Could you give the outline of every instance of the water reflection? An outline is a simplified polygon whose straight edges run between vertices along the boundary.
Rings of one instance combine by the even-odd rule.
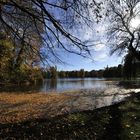
[[[40,90],[38,89],[41,89],[43,85],[43,82],[39,82],[41,83],[38,83],[34,85],[7,85],[3,86],[5,85],[0,85],[0,92],[36,92]]]
[[[5,91],[14,92],[16,91],[21,92],[25,91],[36,92],[50,92],[52,91],[59,92],[67,90],[71,90],[84,89],[100,89],[109,88],[111,86],[117,84],[110,80],[111,81],[109,81],[103,78],[70,78],[68,79],[47,79],[42,82],[39,83],[35,85],[28,85],[30,86],[24,85],[19,86],[15,85],[9,86],[2,87],[4,86],[0,86],[0,92]]]
[[[15,91],[22,92],[28,92],[26,91],[35,92],[59,92],[72,90],[87,89],[91,89],[100,90],[107,89],[118,86],[121,87],[118,84],[120,80],[121,79],[114,79],[96,78],[69,78],[65,79],[46,79],[42,82],[40,82],[35,85],[26,85],[16,86],[18,85],[6,86],[4,87],[0,85],[0,92],[6,91],[11,92]],[[139,83],[137,81],[138,85],[139,87]],[[122,88],[124,88],[123,86]]]
[[[76,94],[70,93],[65,93],[63,94],[70,95],[72,97],[65,105],[65,103],[63,104],[62,102],[61,106],[65,106],[65,107],[69,106],[69,109],[66,110],[69,112],[75,112],[85,110],[92,110],[98,108],[105,107],[103,106],[108,106],[121,101],[125,99],[125,97],[129,97],[130,95],[130,91],[128,90],[124,90],[120,91],[119,87],[117,90],[116,88],[116,91],[112,89],[112,91],[110,95],[106,92],[108,92],[108,90],[107,88],[104,92],[102,91],[92,91],[92,90],[90,91],[86,90],[82,93],[83,92],[74,93]]]
[[[50,91],[54,91],[58,92],[68,90],[83,89],[91,89],[89,88],[96,89],[102,89],[110,87],[110,86],[114,84],[113,83],[109,81],[107,81],[103,78],[99,79],[99,78],[73,78],[69,79],[60,79],[54,80],[56,79],[52,80],[45,80],[43,85],[41,89],[39,90],[42,92]]]
[[[41,88],[39,89],[38,90],[42,92],[43,90],[43,92],[50,91],[56,91],[57,89],[57,79],[46,79],[48,80],[44,80]]]

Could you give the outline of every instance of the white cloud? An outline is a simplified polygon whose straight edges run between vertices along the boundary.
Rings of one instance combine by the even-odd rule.
[[[105,50],[106,46],[105,44],[100,43],[96,45],[92,48],[96,51],[100,51]]]
[[[96,61],[106,61],[108,57],[108,55],[104,52],[105,53],[100,53],[100,54],[95,56],[94,59]]]
[[[81,34],[81,38],[84,40],[89,40],[93,39],[94,31],[89,28],[85,30],[83,30],[83,34]]]
[[[104,23],[102,24],[97,24],[97,28],[96,29],[97,33],[101,34],[101,35],[105,33],[107,29],[105,28],[107,28]]]
[[[104,51],[96,51],[98,52],[93,51],[91,55],[92,55],[91,58],[88,58],[82,60],[87,63],[91,63],[94,62],[92,63],[99,62],[104,62],[108,60],[109,56],[107,51],[106,50]]]
[[[135,17],[137,18],[133,18],[130,23],[131,26],[133,30],[140,27],[140,17]]]

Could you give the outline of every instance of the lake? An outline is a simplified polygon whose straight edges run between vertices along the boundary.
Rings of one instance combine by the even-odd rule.
[[[43,83],[42,88],[40,88],[40,91],[44,92],[49,91],[55,91],[60,92],[68,90],[72,90],[85,89],[102,89],[110,87],[116,85],[116,80],[108,80],[104,78],[68,78],[70,79],[65,79],[49,80],[45,80]]]
[[[103,89],[111,87],[116,86],[117,82],[118,84],[119,79],[114,79],[96,78],[68,78],[64,79],[56,79],[50,80],[52,79],[46,79],[41,83],[35,85],[25,86],[26,85],[18,86],[12,86],[0,87],[0,91],[2,92],[3,91],[23,91],[40,92],[61,92],[69,90],[89,89]]]

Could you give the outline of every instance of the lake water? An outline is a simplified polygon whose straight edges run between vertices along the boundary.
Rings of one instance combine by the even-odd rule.
[[[42,82],[39,83],[35,85],[23,85],[19,86],[15,85],[6,85],[5,87],[0,85],[0,92],[8,91],[11,92],[17,91],[18,92],[28,92],[26,91],[35,92],[60,92],[72,90],[87,89],[99,90],[108,89],[114,87],[119,87],[119,82],[122,80],[118,78],[67,78],[65,79],[56,79],[50,80],[52,79],[47,79]],[[137,88],[140,88],[140,79],[133,81],[129,81],[129,83],[126,83],[125,86],[126,87],[128,88],[136,88],[136,86],[134,87],[134,84],[132,84],[133,82],[138,83]]]
[[[118,83],[118,79],[114,79],[96,78],[68,78],[66,79],[53,79],[55,80],[47,79],[45,80],[41,83],[35,85],[25,86],[26,85],[18,86],[12,86],[0,87],[0,91],[19,91],[23,92],[22,91],[45,92],[50,92],[54,91],[56,92],[60,92],[68,90],[72,90],[85,89],[101,89],[108,88],[114,86]]]
[[[49,91],[55,91],[59,92],[69,90],[87,89],[102,89],[110,87],[115,85],[116,83],[116,81],[112,81],[111,79],[111,81],[104,78],[68,78],[70,79],[65,79],[49,80],[45,80],[43,83],[42,88],[41,86],[40,91],[44,92]]]

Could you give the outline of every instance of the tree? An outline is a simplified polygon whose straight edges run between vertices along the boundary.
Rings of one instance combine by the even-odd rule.
[[[117,53],[121,54],[125,52],[132,53],[135,57],[136,59],[140,61],[140,22],[139,18],[140,16],[140,1],[138,0],[118,0],[114,1],[110,0],[109,3],[108,11],[110,12],[111,16],[109,16],[111,23],[110,27],[109,25],[110,30],[109,31],[110,41],[112,41],[111,50],[111,54],[115,53],[113,52],[119,52]],[[137,22],[137,26],[136,23],[133,22]],[[136,21],[138,20],[139,22]]]
[[[79,73],[80,77],[80,78],[84,78],[85,77],[85,73],[84,69],[80,69]]]
[[[136,67],[135,64],[136,66],[135,60],[135,58],[132,52],[131,54],[130,52],[125,56],[124,65],[124,70],[123,68],[124,73],[124,77],[128,79],[131,79],[132,75],[134,78],[136,75]]]
[[[5,83],[9,82],[16,83],[20,84],[22,82],[26,83],[27,82],[34,82],[34,81],[42,79],[42,74],[41,69],[36,67],[32,68],[28,65],[25,62],[25,56],[24,58],[25,52],[20,50],[24,47],[26,46],[21,46],[18,48],[14,45],[10,38],[5,35],[7,34],[1,33],[0,34],[0,81]],[[19,59],[18,62],[17,64],[17,59]],[[27,61],[27,56],[26,59]],[[17,49],[19,50],[16,50]],[[23,62],[25,63],[22,63]]]
[[[4,80],[2,79],[8,80],[10,78],[12,69],[13,69],[13,58],[14,60],[13,51],[14,47],[12,43],[9,39],[6,38],[5,34],[0,33],[0,80]]]
[[[52,79],[56,79],[57,77],[57,67],[50,67],[49,72],[50,70],[50,78]]]
[[[59,73],[59,77],[62,78],[66,78],[66,72],[64,71],[60,71]]]
[[[13,52],[14,58],[15,56],[14,64],[15,70],[17,67],[17,69],[24,63],[29,64],[29,62],[32,63],[28,60],[34,61],[34,59],[36,59],[39,54],[39,50],[42,42],[40,34],[42,33],[43,33],[42,28],[43,28],[43,24],[41,22],[37,21],[37,29],[32,18],[18,8],[13,5],[11,5],[10,1],[1,1],[0,8],[0,31],[6,34],[9,40],[11,40],[14,46]],[[25,6],[26,3],[24,2],[16,2]],[[28,2],[30,9],[33,9],[33,4],[29,4]],[[36,9],[37,13],[39,10]],[[39,35],[38,33],[39,31],[40,33]]]
[[[103,77],[122,77],[122,65],[119,64],[117,67],[109,67],[107,66],[103,71]]]
[[[0,26],[3,32],[7,33],[9,36],[10,31],[10,36],[15,43],[20,41],[24,49],[20,49],[22,50],[18,52],[22,52],[24,50],[26,55],[30,52],[34,53],[38,55],[42,60],[47,60],[47,62],[61,61],[58,56],[58,51],[56,49],[65,50],[71,53],[75,53],[79,55],[85,56],[89,53],[89,49],[86,43],[81,41],[79,38],[72,34],[72,30],[73,25],[79,27],[78,26],[86,23],[89,27],[92,20],[91,13],[92,10],[97,20],[101,19],[99,13],[101,7],[101,3],[97,3],[95,0],[91,1],[85,0],[59,0],[61,1],[55,0],[51,1],[43,0],[10,0],[4,1],[6,0],[0,0]],[[26,26],[29,32],[31,28],[34,34],[39,38],[41,38],[43,43],[43,50],[35,48],[33,42],[36,38],[36,37],[29,38],[27,31],[26,33],[26,28],[22,28],[21,25],[28,25]],[[19,61],[21,54],[16,61]],[[69,41],[69,45],[65,44]],[[25,19],[28,22],[25,24]],[[25,50],[29,51],[27,53]]]

